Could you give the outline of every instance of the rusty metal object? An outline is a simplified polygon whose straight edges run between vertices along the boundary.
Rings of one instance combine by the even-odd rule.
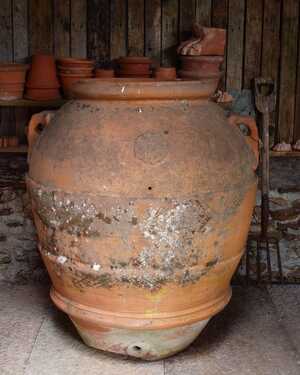
[[[247,143],[236,125],[230,125],[222,110],[207,99],[215,89],[215,82],[206,78],[201,81],[105,80],[84,80],[74,85],[73,94],[76,99],[66,104],[57,112],[32,149],[29,174],[27,179],[39,238],[39,248],[52,280],[53,285],[51,296],[55,304],[69,315],[88,346],[150,360],[166,357],[186,347],[200,332],[211,317],[224,308],[231,296],[230,279],[241,258],[246,240],[256,193],[256,178],[253,168],[257,144]]]
[[[273,281],[273,271],[271,265],[271,259],[270,244],[275,243],[279,276],[281,284],[283,281],[283,277],[279,241],[277,236],[269,232],[269,217],[270,213],[269,206],[269,194],[270,186],[269,177],[270,169],[269,164],[270,158],[269,129],[271,125],[271,113],[275,111],[276,107],[276,82],[269,78],[256,78],[254,82],[255,94],[255,102],[257,110],[262,114],[262,141],[261,164],[261,231],[258,235],[252,233],[249,237],[246,261],[246,273],[247,281],[249,281],[249,254],[251,247],[251,242],[254,241],[256,254],[256,270],[257,282],[261,282],[261,253],[266,252],[268,279],[270,283]]]

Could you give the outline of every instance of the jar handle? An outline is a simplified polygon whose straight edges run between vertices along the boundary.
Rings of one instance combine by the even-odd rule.
[[[249,116],[245,116],[237,115],[233,114],[235,115],[230,115],[228,119],[230,125],[236,126],[245,125],[248,129],[250,134],[245,136],[247,142],[251,148],[255,156],[256,162],[254,166],[253,167],[254,170],[256,170],[259,162],[259,146],[260,142],[256,122],[253,118]]]
[[[32,116],[28,125],[27,139],[28,141],[28,160],[30,160],[31,153],[34,145],[39,137],[44,127],[48,126],[51,120],[54,116],[56,111],[42,111],[42,112],[35,114]]]

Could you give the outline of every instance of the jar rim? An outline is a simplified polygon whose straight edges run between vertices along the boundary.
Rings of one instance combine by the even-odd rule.
[[[217,75],[212,77],[204,77],[198,80],[186,80],[180,79],[167,81],[150,78],[132,78],[91,78],[83,79],[75,83],[71,88],[72,98],[86,100],[153,100],[157,99],[161,100],[190,99],[188,100],[208,98],[214,93],[217,88],[220,76]]]

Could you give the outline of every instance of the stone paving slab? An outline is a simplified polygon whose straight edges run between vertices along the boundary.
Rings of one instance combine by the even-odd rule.
[[[300,285],[278,285],[268,288],[268,291],[278,313],[281,325],[285,328],[288,336],[292,343],[296,351],[300,352]]]
[[[33,286],[13,286],[4,283],[0,285],[0,375],[23,375],[25,366],[34,345],[36,337],[44,319],[48,313],[50,304],[48,296],[48,288]]]
[[[165,361],[166,375],[186,375],[190,374],[223,375],[300,375],[300,362],[294,349],[282,326],[281,322],[266,290],[260,290],[256,288],[243,289],[234,287],[232,302],[224,311],[214,318],[190,348],[182,353]]]

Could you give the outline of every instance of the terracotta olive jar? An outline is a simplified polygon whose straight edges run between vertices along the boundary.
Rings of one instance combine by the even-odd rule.
[[[167,357],[185,348],[196,338],[212,316],[224,308],[231,298],[230,280],[242,256],[256,195],[257,131],[254,121],[248,118],[232,117],[229,122],[220,107],[207,99],[217,87],[214,78],[195,81],[122,80],[86,79],[73,85],[73,100],[58,110],[32,147],[27,181],[39,240],[39,248],[53,283],[51,297],[55,304],[69,316],[86,344],[99,349],[151,360]],[[250,136],[244,137],[238,127],[241,122],[249,126]],[[34,138],[35,127],[29,131]]]

